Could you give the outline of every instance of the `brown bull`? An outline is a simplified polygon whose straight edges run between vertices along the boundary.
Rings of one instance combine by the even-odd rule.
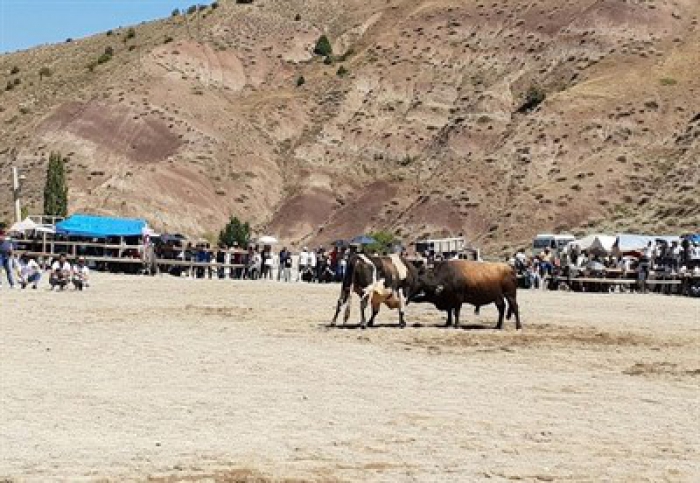
[[[459,317],[462,304],[467,303],[478,307],[494,303],[500,313],[496,329],[502,329],[506,305],[508,303],[508,320],[514,314],[517,330],[522,328],[519,316],[519,307],[516,299],[517,279],[514,270],[508,264],[480,262],[461,260],[452,260],[437,263],[433,269],[423,271],[418,275],[413,294],[408,300],[415,302],[424,302],[433,303],[438,310],[448,311],[448,327],[454,321],[455,326],[459,327]]]

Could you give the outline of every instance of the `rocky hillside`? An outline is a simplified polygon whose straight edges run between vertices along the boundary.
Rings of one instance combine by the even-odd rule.
[[[229,216],[235,214],[291,242],[322,242],[375,229],[391,229],[408,241],[427,235],[463,233],[478,243],[499,251],[524,242],[540,231],[628,230],[673,232],[697,230],[700,225],[700,24],[700,3],[696,0],[257,0],[248,6],[224,0],[215,8],[104,33],[90,38],[0,56],[0,138],[0,218],[10,218],[9,165],[20,164],[27,177],[25,192],[32,212],[39,212],[48,153],[54,149],[68,155],[72,210],[145,217],[158,229],[201,235],[218,231]],[[331,40],[333,55],[325,58],[313,53],[317,39],[324,34]]]

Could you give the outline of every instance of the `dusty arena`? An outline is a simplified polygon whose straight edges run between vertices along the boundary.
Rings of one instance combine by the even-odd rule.
[[[426,306],[409,305],[407,330],[396,328],[397,312],[381,312],[378,329],[329,329],[339,286],[193,280],[158,277],[99,276],[89,291],[60,293],[1,289],[1,342],[0,481],[256,481],[437,481],[699,481],[700,301],[683,297],[519,292],[525,331],[494,331],[495,308],[483,308],[479,317],[465,309],[462,330],[442,328],[443,316]],[[350,321],[358,322],[357,299]]]

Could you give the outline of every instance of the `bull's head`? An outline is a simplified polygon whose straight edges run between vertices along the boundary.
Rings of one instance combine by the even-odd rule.
[[[424,303],[435,303],[444,290],[444,285],[438,282],[433,270],[421,267],[418,271],[410,293],[408,297],[409,302]]]

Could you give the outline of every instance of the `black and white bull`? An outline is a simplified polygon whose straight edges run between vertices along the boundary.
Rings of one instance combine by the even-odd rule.
[[[342,282],[341,292],[331,325],[335,327],[339,314],[344,310],[343,326],[347,323],[350,313],[350,300],[353,291],[360,297],[361,318],[360,325],[362,329],[373,325],[382,304],[390,308],[399,310],[399,327],[405,327],[405,307],[413,285],[416,279],[416,268],[398,255],[371,257],[361,254],[353,256],[349,261],[348,266]],[[367,323],[365,311],[369,304],[373,308],[371,317]]]

